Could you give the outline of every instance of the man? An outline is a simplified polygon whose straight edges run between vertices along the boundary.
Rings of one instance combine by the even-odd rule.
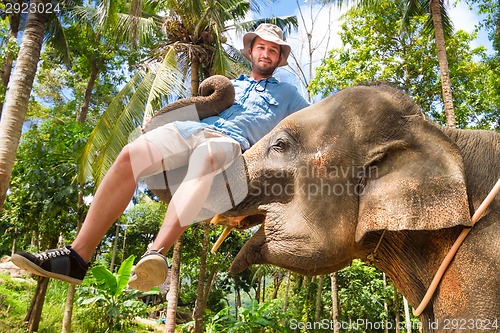
[[[131,200],[139,179],[187,165],[187,173],[183,181],[175,192],[168,207],[164,221],[154,242],[138,263],[128,285],[144,292],[165,281],[168,267],[164,256],[190,223],[196,219],[208,197],[214,177],[241,156],[242,152],[258,141],[286,116],[309,105],[291,84],[280,82],[271,76],[277,67],[286,65],[291,48],[284,40],[281,28],[271,24],[261,24],[255,31],[246,33],[243,38],[244,48],[240,52],[253,63],[250,77],[243,75],[233,81],[236,96],[234,104],[220,114],[200,121],[179,121],[162,126],[143,135],[123,148],[97,190],[81,230],[71,246],[36,254],[20,252],[13,255],[12,260],[16,265],[34,274],[58,279],[75,284],[81,284],[88,268],[93,253],[111,225],[123,212]]]

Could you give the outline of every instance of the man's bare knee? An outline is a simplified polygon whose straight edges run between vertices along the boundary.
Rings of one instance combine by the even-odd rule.
[[[136,181],[141,178],[149,176],[161,171],[162,167],[163,156],[157,147],[150,142],[144,139],[138,139],[124,147],[124,149],[128,154],[134,177]]]

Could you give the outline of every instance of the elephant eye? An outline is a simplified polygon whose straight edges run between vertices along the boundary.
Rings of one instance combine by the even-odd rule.
[[[287,143],[284,139],[280,138],[278,139],[277,139],[275,143],[271,146],[272,149],[278,152],[283,152],[287,147]]]

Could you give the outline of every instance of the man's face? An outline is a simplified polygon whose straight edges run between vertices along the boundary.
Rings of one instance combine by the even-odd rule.
[[[278,66],[281,60],[281,52],[280,45],[276,44],[277,43],[267,41],[257,36],[254,40],[252,48],[249,49],[249,53],[252,64],[252,70],[262,76],[272,76],[273,72]]]

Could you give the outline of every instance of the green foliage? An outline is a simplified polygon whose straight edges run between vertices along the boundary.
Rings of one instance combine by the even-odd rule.
[[[364,265],[361,260],[354,260],[350,266],[338,272],[340,319],[341,322],[355,322],[360,318],[372,323],[382,323],[387,317],[383,306],[384,300],[388,303],[391,303],[392,297],[394,291],[392,286],[388,286],[384,290],[382,273],[374,267]],[[360,330],[354,332],[362,332],[363,327],[359,327]]]
[[[435,44],[432,38],[422,32],[425,17],[414,17],[405,31],[399,32],[404,8],[402,2],[382,1],[380,6],[370,9],[359,9],[351,11],[346,16],[340,35],[343,44],[341,48],[331,50],[329,56],[323,60],[322,65],[317,67],[317,74],[309,88],[313,94],[325,96],[352,85],[382,81],[391,83],[409,93],[421,107],[422,111],[440,123],[444,123],[444,114]],[[495,128],[499,113],[498,97],[500,93],[493,82],[498,81],[499,73],[485,61],[485,48],[471,48],[470,44],[476,35],[458,31],[447,39],[447,50],[456,116],[459,127]]]
[[[77,211],[77,199],[79,188],[76,181],[77,163],[88,132],[88,127],[78,124],[72,119],[51,119],[39,124],[33,120],[30,128],[23,134],[18,152],[6,205],[0,215],[0,231],[4,232],[0,244],[3,253],[9,253],[13,239],[17,237],[17,245],[21,248],[27,248],[28,244],[38,243],[44,249],[54,245],[60,235],[66,236],[70,235],[75,231]],[[36,237],[32,243],[31,235]]]
[[[32,278],[26,277],[23,279],[14,279],[7,275],[0,274],[0,325],[2,333],[26,333],[24,318],[37,283]],[[67,283],[55,280],[51,280],[47,289],[46,297],[38,333],[51,333],[61,331],[66,295],[68,287]],[[81,314],[87,312],[89,305],[81,306],[75,305],[72,329],[72,332],[87,333],[104,332],[104,330],[96,330],[94,319],[102,317],[102,313],[98,313],[98,309],[96,310],[95,317],[85,317]],[[140,333],[151,332],[151,328],[142,327],[131,320],[128,325],[130,332]],[[121,330],[118,332],[125,332]]]
[[[479,23],[480,27],[485,28],[488,33],[490,39],[493,43],[493,47],[496,51],[498,57],[500,52],[500,8],[497,0],[464,0],[471,6],[476,6],[479,10],[479,14],[483,15],[483,20]]]
[[[4,39],[0,37],[0,69],[2,68],[4,63],[7,56],[10,56],[12,60],[17,58],[17,54],[20,48],[20,47],[17,43],[16,38],[12,37],[8,39]],[[5,98],[6,88],[0,79],[0,103],[3,103]],[[7,36],[7,31],[8,29],[1,19],[0,24],[0,36]]]
[[[126,290],[135,257],[130,255],[121,265],[117,273],[113,274],[109,270],[102,266],[94,266],[91,271],[94,279],[89,279],[85,280],[85,285],[79,289],[77,303],[81,308],[78,313],[78,318],[84,321],[88,326],[89,331],[121,331],[131,325],[134,317],[146,314],[146,304],[138,299],[139,297],[151,294],[155,294],[156,292],[143,293],[135,290]]]
[[[120,255],[124,258],[133,255],[138,255],[144,253],[149,245],[154,239],[164,218],[166,210],[166,204],[158,202],[153,202],[150,200],[141,200],[125,212],[120,218],[120,223],[123,227],[124,230],[119,234],[118,244],[122,244],[125,240],[125,252]],[[109,234],[114,235],[114,230],[110,230]],[[123,238],[126,232],[126,239]]]
[[[288,332],[287,328],[283,326],[283,322],[294,314],[295,310],[291,310],[286,313],[282,311],[283,307],[283,302],[279,299],[258,304],[254,299],[249,306],[239,308],[239,317],[236,321],[234,314],[231,314],[231,308],[227,307],[222,310],[210,318],[205,330],[206,333],[225,332],[231,333],[264,332]]]
[[[15,281],[8,275],[1,274],[0,277],[0,327],[2,327],[2,331],[11,332],[22,332],[23,321],[22,320],[25,314],[27,305],[30,301],[30,294],[35,290],[35,285],[33,282],[23,281],[24,282]]]

